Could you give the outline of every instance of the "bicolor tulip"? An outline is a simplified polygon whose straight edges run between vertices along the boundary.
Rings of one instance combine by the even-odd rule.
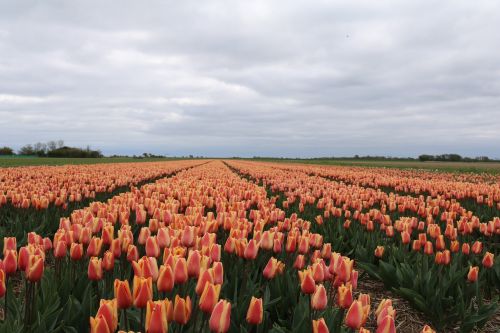
[[[191,315],[192,305],[190,297],[188,295],[185,299],[180,297],[178,296],[180,295],[176,295],[174,304],[173,313],[173,320],[178,323],[184,325],[189,321]]]
[[[312,321],[313,333],[329,333],[329,330],[324,319],[325,318],[320,318],[320,319]]]
[[[215,285],[210,283],[206,283],[203,291],[200,297],[199,304],[200,310],[206,313],[211,313],[215,305],[218,301],[221,287],[221,285]]]
[[[348,310],[345,319],[345,324],[352,329],[358,329],[362,326],[363,322],[364,315],[363,306],[361,302],[361,301],[356,300],[354,301],[353,301]]]
[[[493,267],[494,263],[494,254],[489,252],[486,252],[482,260],[482,265],[487,268],[489,268]]]
[[[100,306],[97,312],[96,318],[101,316],[105,319],[110,332],[115,332],[118,326],[118,320],[117,303],[116,299],[108,300],[100,299]]]
[[[262,298],[256,298],[252,296],[247,312],[246,319],[247,322],[252,325],[257,325],[262,323],[263,317],[263,303]]]
[[[92,257],[89,261],[88,268],[88,278],[93,281],[97,281],[102,279],[103,275],[102,264],[102,259],[96,257]]]
[[[322,310],[326,309],[328,301],[327,293],[325,287],[321,284],[316,286],[315,292],[313,294],[311,298],[311,305],[312,309],[317,310]]]
[[[152,278],[150,277],[146,278],[142,277],[134,276],[133,285],[133,300],[134,306],[140,308],[144,308],[147,306],[147,302],[152,300],[153,295],[152,282]]]
[[[468,273],[467,278],[469,282],[476,282],[478,278],[479,271],[479,267],[475,266],[470,266],[469,272]]]
[[[30,255],[29,257],[27,266],[25,270],[26,278],[28,281],[33,282],[37,282],[41,280],[44,270],[44,258],[40,255]]]
[[[167,309],[167,301],[163,301],[149,301],[147,305],[146,314],[145,329],[146,333],[164,333],[168,332]]]
[[[115,279],[114,284],[114,295],[117,301],[117,307],[120,309],[126,309],[130,307],[132,305],[133,301],[131,291],[130,289],[128,280],[120,281],[122,280]]]
[[[218,333],[224,333],[228,331],[230,325],[231,305],[228,301],[224,300],[220,300],[215,306],[211,314],[209,321],[209,327],[211,331]]]

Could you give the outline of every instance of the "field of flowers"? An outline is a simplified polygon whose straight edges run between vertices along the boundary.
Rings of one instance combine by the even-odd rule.
[[[359,290],[358,283],[362,277],[382,282],[390,295],[407,300],[425,320],[415,332],[442,332],[479,330],[497,319],[500,282],[499,248],[500,240],[500,179],[496,176],[353,167],[299,165],[227,160],[205,160],[53,167],[37,167],[0,169],[0,231],[3,254],[0,261],[0,332],[333,332],[396,332],[401,323],[395,301],[389,297],[375,300],[369,290]]]

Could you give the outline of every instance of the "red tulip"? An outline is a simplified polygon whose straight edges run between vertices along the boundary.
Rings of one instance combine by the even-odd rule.
[[[305,271],[300,271],[298,272],[300,281],[301,283],[301,291],[305,294],[313,294],[315,290],[316,285],[314,280],[312,276],[312,272],[309,270],[303,270]]]
[[[90,317],[90,333],[112,333],[112,332],[108,326],[108,325],[105,318],[102,315],[94,317]]]
[[[81,244],[76,243],[72,243],[70,249],[70,256],[71,260],[77,261],[80,260],[83,256],[83,245]]]
[[[96,257],[92,257],[89,261],[88,270],[88,278],[91,280],[96,281],[101,280],[103,276],[102,265],[102,259]]]
[[[469,282],[476,282],[478,278],[479,268],[480,267],[474,266],[473,268],[471,265],[468,273],[467,278]]]
[[[187,263],[185,258],[180,257],[175,260],[175,264],[173,272],[174,272],[174,282],[176,285],[185,283],[188,279],[189,275],[188,274],[188,270]]]
[[[157,284],[157,288],[159,292],[169,292],[173,289],[174,285],[174,275],[172,270],[170,266],[166,265],[167,266],[164,265],[160,266],[158,278],[156,282]]]
[[[257,257],[258,251],[259,248],[254,239],[251,239],[248,243],[244,251],[243,257],[248,260],[253,260]]]
[[[108,300],[100,299],[100,306],[97,312],[96,317],[101,317],[105,319],[110,332],[115,332],[118,326],[118,320],[117,303],[116,299]]]
[[[4,264],[4,270],[7,276],[11,275],[16,272],[17,268],[17,254],[16,250],[12,250],[6,249],[4,253],[3,266]]]
[[[375,250],[374,255],[378,258],[382,258],[384,253],[385,248],[383,247],[385,246],[377,246]]]

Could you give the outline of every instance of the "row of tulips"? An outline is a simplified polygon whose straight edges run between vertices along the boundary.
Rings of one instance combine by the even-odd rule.
[[[336,332],[357,329],[368,332],[366,325],[370,317],[370,296],[361,294],[354,298],[358,275],[353,261],[332,251],[332,244],[324,243],[322,232],[311,232],[312,223],[301,219],[295,214],[287,217],[284,211],[276,207],[276,198],[268,198],[266,189],[238,177],[219,161],[180,172],[174,176],[119,195],[103,203],[95,203],[82,210],[74,211],[69,218],[61,219],[59,229],[51,240],[32,232],[27,235],[28,244],[17,251],[14,239],[6,239],[3,262],[22,290],[25,301],[17,306],[25,309],[24,321],[9,315],[2,325],[14,331],[20,326],[23,331],[89,331],[89,322],[81,319],[90,317],[90,332],[113,332],[119,329],[151,332],[212,330],[216,332],[265,331],[279,332],[290,331]],[[395,332],[395,312],[389,300],[375,312],[377,332]],[[34,259],[43,270],[32,282],[29,278],[30,264]],[[5,296],[13,293],[7,279]],[[4,312],[16,307],[15,303],[9,303]],[[20,277],[26,281],[23,288]]]
[[[437,327],[459,323],[465,331],[470,330],[476,325],[480,326],[493,315],[498,307],[498,297],[500,281],[500,264],[494,259],[498,252],[500,219],[496,217],[488,223],[481,222],[469,212],[453,210],[448,205],[422,206],[424,214],[420,214],[420,208],[410,209],[396,205],[395,210],[390,207],[392,196],[379,191],[367,190],[361,187],[349,186],[299,171],[292,171],[280,165],[235,161],[227,161],[228,165],[242,174],[267,186],[272,196],[278,194],[278,204],[289,212],[295,212],[302,217],[315,221],[310,230],[322,232],[326,241],[331,242],[335,249],[356,258],[362,268],[371,275],[383,281],[387,286],[412,302],[416,308],[431,317]],[[474,280],[476,270],[479,274]],[[469,270],[471,279],[467,279]]]

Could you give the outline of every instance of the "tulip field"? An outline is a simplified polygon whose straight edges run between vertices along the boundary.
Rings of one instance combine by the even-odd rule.
[[[497,332],[500,328],[499,298],[500,288],[500,175],[481,173],[439,172],[425,170],[273,163],[229,159],[225,160],[182,160],[155,162],[88,165],[15,167],[0,169],[0,318],[0,332],[150,332],[259,332],[377,332]],[[397,305],[406,302],[422,321],[408,325],[408,318]],[[376,292],[361,285],[360,281],[371,281],[384,287]]]

